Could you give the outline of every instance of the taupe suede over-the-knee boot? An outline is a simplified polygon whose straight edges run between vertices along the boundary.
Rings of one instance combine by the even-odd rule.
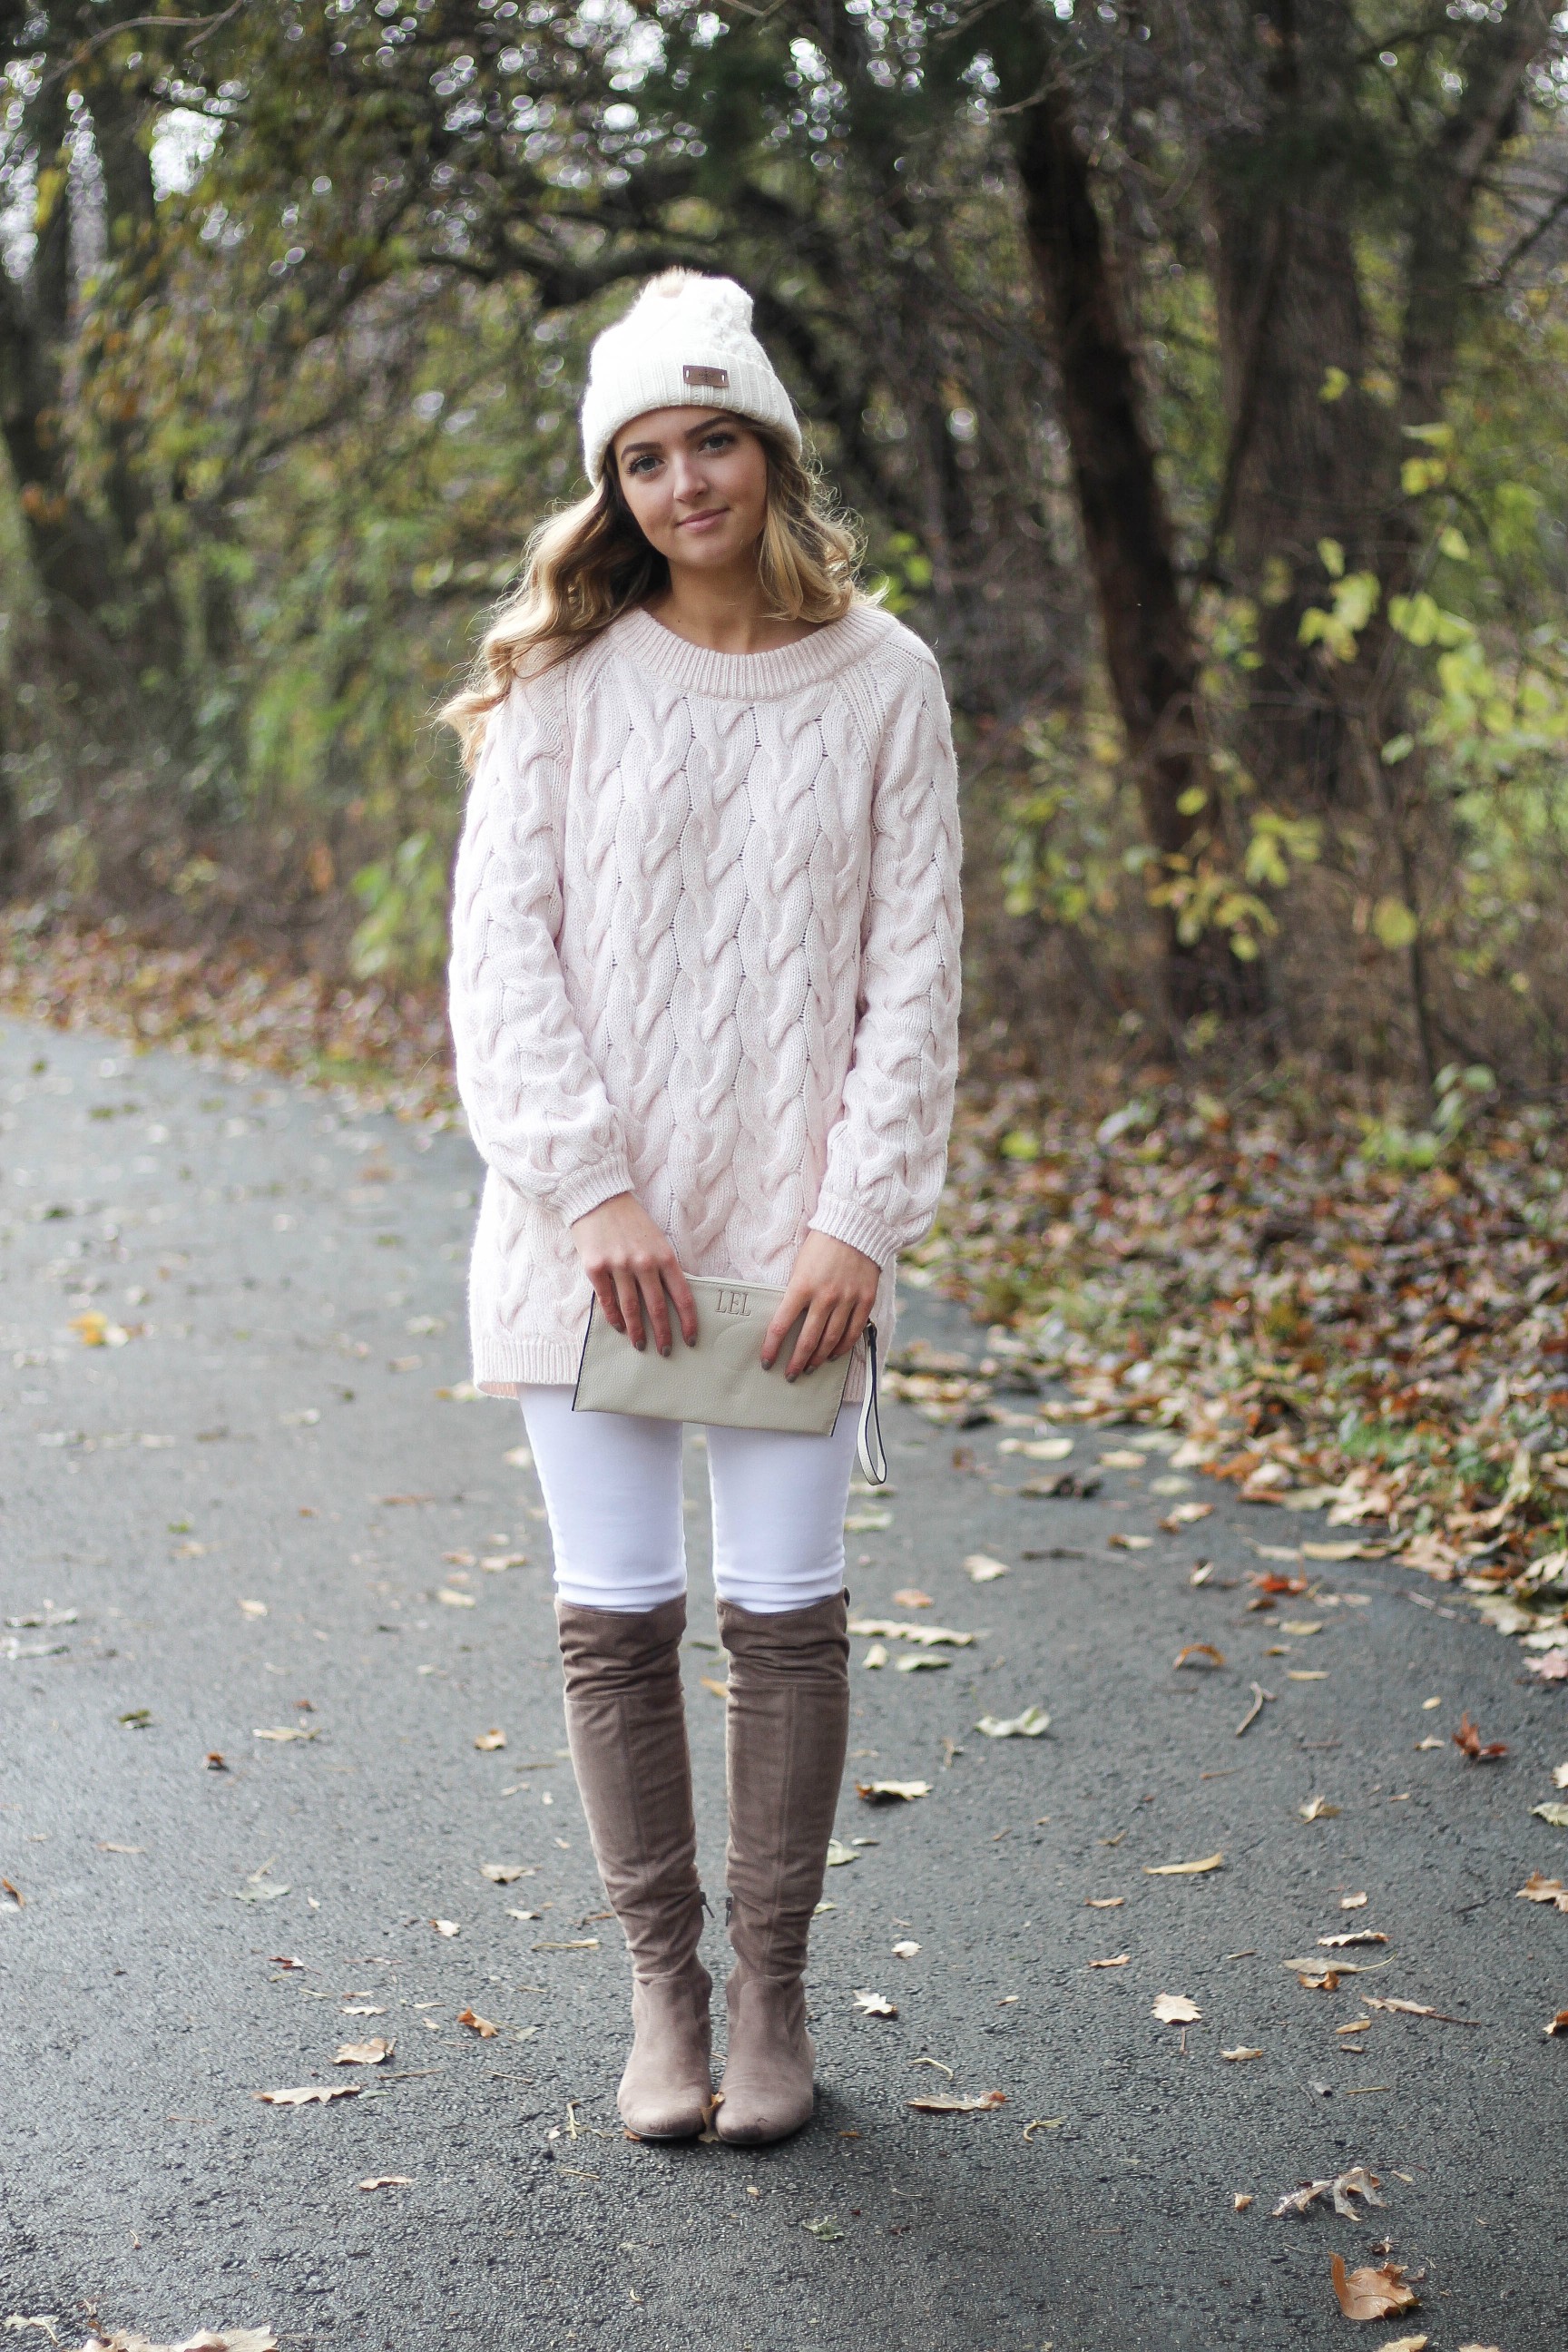
[[[714,2129],[726,2141],[754,2144],[779,2139],[800,2128],[813,2114],[815,2047],[805,2025],[803,1981],[811,1919],[821,1891],[847,1748],[849,1698],[846,1595],[840,1592],[805,1609],[773,1614],[752,1613],[722,1600],[717,1608],[721,1638],[730,1656],[727,1721],[730,1934],[737,1962],[726,1985],[730,2038]]]
[[[556,1601],[556,1611],[565,1677],[565,1711],[572,1760],[605,1894],[625,1932],[633,1960],[634,2043],[618,2090],[619,2110],[629,2130],[650,2140],[700,2134],[711,2106],[710,1977],[697,1955],[704,1906],[696,1866],[691,1782],[679,1659],[687,1611],[683,1598],[638,1613],[600,1611]]]

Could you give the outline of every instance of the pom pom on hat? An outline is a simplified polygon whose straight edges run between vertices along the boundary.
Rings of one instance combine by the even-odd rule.
[[[790,396],[752,330],[752,299],[733,279],[672,268],[647,282],[627,311],[598,337],[592,348],[581,416],[584,456],[589,479],[597,484],[610,441],[626,422],[651,411],[679,404],[727,409],[772,425],[799,452],[803,442]]]

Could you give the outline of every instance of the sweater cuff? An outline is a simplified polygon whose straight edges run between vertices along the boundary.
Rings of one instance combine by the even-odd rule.
[[[874,1211],[843,1196],[823,1192],[809,1223],[809,1228],[847,1244],[884,1266],[896,1257],[901,1245],[900,1235]]]
[[[565,1225],[571,1224],[616,1195],[634,1190],[628,1161],[624,1150],[617,1150],[569,1179],[555,1191],[551,1203]]]

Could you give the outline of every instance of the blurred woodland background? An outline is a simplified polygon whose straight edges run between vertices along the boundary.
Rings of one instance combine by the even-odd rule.
[[[461,778],[432,714],[539,517],[582,488],[574,407],[588,341],[647,274],[674,262],[739,276],[891,604],[940,650],[966,779],[972,1057],[1024,1075],[1106,1052],[1187,1068],[1295,1066],[1408,1091],[1419,1126],[1384,1129],[1384,1154],[1427,1160],[1483,1101],[1553,1097],[1568,1038],[1568,37],[1545,0],[0,0],[0,895],[13,958],[88,921],[131,943],[195,947],[426,1002],[439,976]]]

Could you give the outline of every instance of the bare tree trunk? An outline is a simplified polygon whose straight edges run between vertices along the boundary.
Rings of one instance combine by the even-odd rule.
[[[1356,778],[1357,763],[1346,730],[1344,679],[1300,641],[1302,614],[1329,587],[1320,546],[1336,541],[1348,569],[1381,570],[1380,531],[1387,511],[1394,424],[1364,389],[1369,339],[1354,253],[1342,146],[1345,30],[1335,0],[1267,0],[1251,22],[1259,52],[1256,129],[1224,129],[1207,141],[1208,213],[1214,230],[1218,334],[1229,446],[1211,531],[1209,572],[1251,596],[1258,609],[1258,656],[1238,749],[1265,791],[1331,802]]]
[[[998,98],[1023,192],[1026,234],[1046,310],[1058,374],[1060,415],[1071,451],[1082,526],[1112,688],[1136,771],[1146,834],[1169,870],[1196,862],[1216,828],[1197,711],[1198,654],[1178,583],[1173,533],[1142,408],[1133,352],[1066,83],[1042,16],[1034,5],[1009,5],[987,18],[986,36],[1000,85]],[[1165,927],[1169,1007],[1178,1022],[1215,1001],[1235,1007],[1255,996],[1250,973],[1214,940],[1184,943],[1173,911]]]

